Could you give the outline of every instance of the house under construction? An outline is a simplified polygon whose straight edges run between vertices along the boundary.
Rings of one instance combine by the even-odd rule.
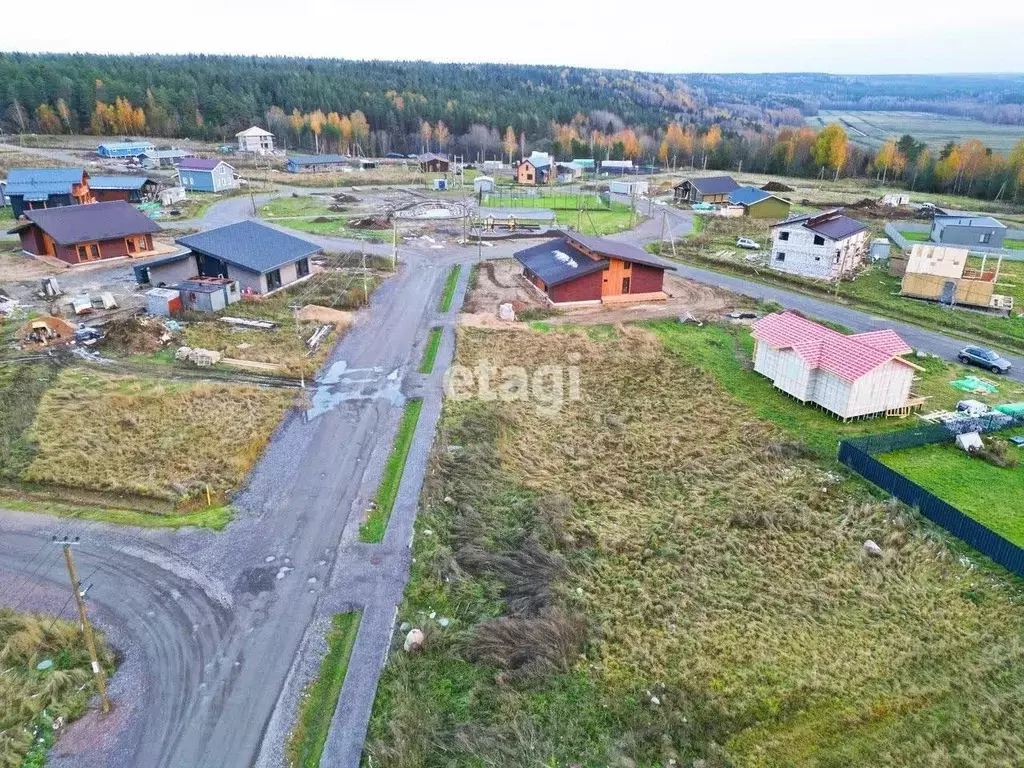
[[[989,267],[990,262],[987,255],[982,256],[981,268],[971,268],[967,266],[969,253],[967,249],[921,244],[915,244],[908,259],[901,289],[901,295],[911,297],[936,301],[951,306],[960,305],[979,308],[1007,311],[1013,309],[1013,297],[994,293],[1000,275],[1002,256],[996,257],[994,269]]]

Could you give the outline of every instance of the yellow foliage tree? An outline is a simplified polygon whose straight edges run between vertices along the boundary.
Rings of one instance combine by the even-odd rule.
[[[443,121],[438,121],[435,126],[434,131],[434,136],[438,144],[439,150],[443,153],[450,136],[450,131]]]
[[[511,165],[513,161],[513,156],[516,151],[518,144],[516,135],[512,127],[508,126],[505,131],[502,143],[502,148],[509,158],[509,164]]]
[[[873,164],[877,172],[881,172],[881,180],[884,185],[885,181],[890,170],[894,177],[900,173],[904,169],[906,161],[899,149],[895,137],[890,137],[877,153]]]
[[[36,120],[40,133],[49,134],[57,134],[61,132],[62,128],[61,120],[50,105],[45,103],[39,105],[36,110]]]
[[[364,147],[368,148],[367,141],[370,131],[370,127],[367,119],[365,115],[362,111],[356,110],[349,117],[351,124],[352,139],[356,146],[356,152],[364,151]]]
[[[421,151],[430,151],[430,143],[433,133],[430,123],[424,119],[420,124]]]
[[[816,138],[811,151],[815,161],[822,169],[829,168],[834,170],[834,180],[838,180],[841,169],[845,166],[848,155],[848,138],[845,130],[839,123],[830,123],[823,128]]]
[[[315,151],[319,154],[321,150],[320,147],[320,138],[322,134],[324,124],[326,123],[326,116],[319,108],[305,116],[305,122],[308,126],[314,137]]]

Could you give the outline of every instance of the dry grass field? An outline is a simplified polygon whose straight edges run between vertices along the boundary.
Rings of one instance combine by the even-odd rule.
[[[459,330],[457,361],[536,367],[579,360],[582,399],[545,414],[529,402],[448,400],[417,525],[412,576],[398,619],[426,629],[426,647],[420,654],[392,653],[378,695],[365,753],[373,765],[410,766],[856,766],[1011,766],[1024,761],[1019,715],[1024,707],[1024,655],[1021,581],[961,558],[965,551],[907,509],[882,501],[802,441],[809,430],[826,439],[834,422],[813,410],[790,419],[794,404],[765,385],[715,325],[701,329],[666,321],[645,328],[620,326],[605,333]],[[861,547],[868,538],[882,545],[884,558],[869,558]]]
[[[112,375],[72,368],[64,370],[40,399],[35,421],[23,438],[35,446],[34,458],[21,475],[24,481],[157,498],[173,502],[208,485],[218,498],[235,489],[258,457],[276,425],[295,397],[293,392],[244,386],[203,383],[195,384]]]

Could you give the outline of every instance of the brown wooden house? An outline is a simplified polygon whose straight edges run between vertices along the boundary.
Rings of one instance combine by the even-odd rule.
[[[450,166],[450,160],[445,156],[429,152],[418,156],[418,161],[422,172],[441,173],[448,173]]]
[[[524,267],[524,276],[554,305],[581,303],[612,303],[638,301],[665,300],[667,296],[663,289],[664,271],[673,267],[638,248],[602,238],[583,236],[576,233],[563,233],[560,238],[518,252],[513,255]]]
[[[678,202],[724,204],[728,204],[730,194],[739,188],[739,184],[730,176],[715,176],[690,179],[685,179],[674,186],[674,200]]]
[[[34,255],[49,255],[71,264],[76,264],[111,258],[148,255],[154,250],[152,234],[160,230],[159,226],[127,202],[110,202],[26,211],[9,234],[18,233],[23,250]]]

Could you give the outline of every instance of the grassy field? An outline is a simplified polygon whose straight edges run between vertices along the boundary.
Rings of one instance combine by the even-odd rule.
[[[375,230],[350,227],[348,221],[354,217],[329,210],[330,198],[322,195],[307,195],[275,198],[267,202],[261,209],[261,214],[264,218],[286,227],[312,234],[326,235],[373,241],[382,241],[390,239],[392,232],[388,230]]]
[[[190,494],[202,499],[208,485],[217,500],[234,490],[258,457],[277,423],[295,396],[287,390],[269,390],[246,386],[177,382],[111,375],[78,369],[64,369],[41,398],[34,421],[22,439],[35,446],[34,456],[19,478],[26,482],[136,495],[177,502]]]
[[[6,177],[11,168],[23,167],[38,168],[71,167],[71,165],[62,161],[22,151],[0,148],[0,176]]]
[[[360,528],[359,534],[361,542],[378,543],[382,541],[397,495],[423,403],[422,399],[414,399],[406,402],[392,450],[387,461],[372,511]]]
[[[582,398],[551,415],[526,402],[447,401],[417,527],[411,578],[398,618],[426,628],[426,646],[420,654],[392,653],[378,693],[365,754],[378,766],[558,765],[601,766],[737,766],[1012,765],[1024,759],[1017,715],[1024,703],[1022,585],[1001,570],[965,569],[940,533],[904,508],[872,498],[867,487],[805,448],[805,421],[777,424],[749,404],[789,409],[780,393],[749,393],[741,400],[718,378],[720,365],[734,380],[747,363],[731,354],[719,331],[664,323],[651,330],[624,327],[596,339],[583,332],[517,333],[460,330],[457,360],[536,367],[579,357]],[[861,545],[870,537],[885,549],[883,559],[866,558]],[[451,617],[446,629],[433,616]]]
[[[983,340],[1007,351],[1024,353],[1024,317],[1007,317],[968,310],[944,308],[937,303],[900,297],[901,279],[890,275],[883,265],[870,266],[852,282],[844,282],[839,287],[839,302],[890,317],[977,341]],[[676,240],[676,253],[682,261],[832,300],[835,296],[835,286],[773,271],[762,264],[745,262],[748,253],[735,247],[735,237],[741,234],[764,243],[767,238],[768,224],[753,219],[708,218],[700,233]],[[1017,296],[1024,279],[1024,263],[1004,261],[999,286],[999,291]],[[672,257],[672,250],[666,245],[662,250],[663,256]]]
[[[56,737],[54,722],[60,717],[66,724],[84,713],[95,688],[89,655],[77,623],[40,615],[20,614],[6,608],[0,608],[0,706],[0,765],[15,768],[41,768]],[[114,656],[101,634],[96,635],[101,663],[108,675],[114,671]],[[52,667],[38,671],[37,664],[51,660]]]
[[[439,311],[444,313],[450,311],[461,270],[461,265],[456,264],[449,269],[439,306]]]
[[[289,768],[318,768],[345,677],[351,653],[359,627],[361,612],[335,614],[326,637],[327,652],[321,663],[319,674],[304,692],[297,723],[289,739],[286,750]]]
[[[428,338],[419,372],[427,375],[433,371],[437,353],[444,329],[440,327],[431,328]]]
[[[891,137],[897,138],[908,133],[925,142],[934,150],[941,150],[950,140],[959,143],[966,139],[976,138],[992,149],[1005,153],[1022,137],[1020,126],[989,124],[976,119],[917,112],[887,111],[851,111],[821,110],[817,116],[807,117],[807,123],[818,129],[831,122],[839,122],[844,126],[852,142],[871,149],[877,149]]]
[[[580,213],[574,210],[556,210],[556,223],[573,228],[585,235],[605,235],[620,232],[630,228],[631,220],[634,226],[644,218],[638,214],[631,217],[630,206],[613,201],[611,208],[606,210],[591,210]]]
[[[1024,547],[1024,466],[1001,468],[981,459],[969,457],[952,443],[945,443],[920,447],[881,455],[878,459],[975,519],[1019,546]],[[1020,460],[1024,460],[1024,450],[1011,446],[1008,450]],[[1021,429],[1006,435],[985,436],[985,440],[1002,440],[1010,434],[1021,434]]]

